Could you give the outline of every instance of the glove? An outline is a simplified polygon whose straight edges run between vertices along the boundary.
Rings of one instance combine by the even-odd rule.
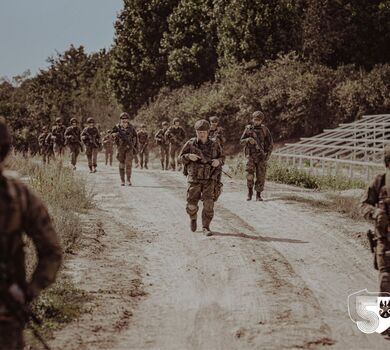
[[[194,162],[200,159],[200,157],[198,155],[194,154],[190,154],[192,153],[188,154],[188,156],[189,160],[194,161]]]
[[[255,145],[256,143],[255,139],[253,139],[252,137],[248,139],[248,141],[250,144]]]
[[[220,161],[218,159],[214,159],[212,162],[212,166],[214,167],[218,167],[220,165]]]
[[[387,227],[389,224],[389,219],[386,213],[383,209],[377,208],[373,211],[372,216],[372,218],[375,220],[377,225],[381,227]]]

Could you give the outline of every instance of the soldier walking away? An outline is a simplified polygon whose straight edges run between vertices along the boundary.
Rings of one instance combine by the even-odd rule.
[[[3,173],[3,162],[10,149],[11,141],[4,119],[0,119],[0,247],[0,350],[20,349],[24,348],[23,331],[27,322],[27,311],[30,303],[35,300],[42,290],[53,283],[61,263],[62,255],[58,237],[54,229],[49,215],[46,208],[39,198],[32,193],[22,182],[6,177]],[[24,234],[30,237],[37,251],[38,261],[30,283],[26,279],[26,270],[24,250]]]
[[[223,147],[226,141],[224,129],[223,128],[219,126],[219,119],[217,116],[214,116],[210,117],[210,128],[209,137],[211,140],[219,142],[222,148]]]
[[[72,118],[70,121],[72,125],[68,127],[65,132],[65,145],[67,145],[70,151],[71,157],[71,165],[73,166],[73,170],[76,170],[77,159],[79,155],[82,150],[81,134],[81,130],[79,126],[78,127],[78,122],[76,118]]]
[[[96,126],[95,127],[95,122],[93,118],[88,118],[87,121],[88,126],[83,130],[81,134],[81,138],[85,146],[86,150],[86,154],[88,161],[88,165],[91,173],[96,173],[97,169],[97,157],[99,150],[101,147],[101,139],[100,134]]]
[[[387,145],[384,151],[384,160],[386,168],[386,172],[383,174],[377,175],[368,187],[361,201],[361,212],[366,219],[374,222],[375,228],[375,233],[373,239],[372,249],[375,255],[374,260],[375,269],[379,270],[379,282],[380,292],[385,292],[390,293],[390,235],[389,231],[390,223],[390,145]]]
[[[149,135],[147,131],[146,132],[146,128],[145,124],[142,124],[140,129],[138,132],[139,151],[140,165],[142,170],[145,166],[145,169],[148,169],[149,153],[148,144],[149,146]]]
[[[42,139],[46,133],[47,137],[43,139],[43,162],[49,164],[51,159],[55,159],[54,148],[54,143],[52,134],[45,126],[43,130],[47,130],[41,134]]]
[[[199,201],[203,201],[202,222],[203,231],[206,236],[211,236],[210,225],[214,215],[215,192],[219,177],[225,158],[221,147],[218,142],[212,141],[209,137],[210,123],[206,120],[200,120],[195,123],[195,128],[197,137],[189,140],[184,146],[180,153],[179,158],[185,166],[185,173],[188,183],[186,211],[190,217],[190,223],[191,231],[195,232],[197,228],[197,219],[198,205]]]
[[[42,157],[43,163],[49,162],[49,160],[47,158],[47,154],[46,139],[48,136],[48,129],[46,126],[42,126],[42,131],[38,137],[39,151]]]
[[[183,143],[186,137],[185,131],[180,125],[180,120],[177,118],[173,118],[173,125],[169,127],[166,133],[166,137],[169,143],[169,150],[171,161],[171,170],[176,170],[176,164],[177,162],[179,172],[181,169],[181,165],[180,161],[176,159],[181,149]]]
[[[255,187],[256,193],[256,201],[263,201],[261,194],[264,189],[267,162],[271,155],[273,147],[273,141],[272,136],[268,128],[262,123],[264,119],[264,114],[260,111],[255,111],[252,116],[252,125],[248,125],[245,129],[240,141],[245,147],[245,155],[247,159],[246,169],[247,175],[247,181],[248,193],[247,200],[250,201],[253,195],[253,187]]]
[[[109,165],[112,166],[113,159],[114,145],[114,141],[112,135],[112,130],[107,130],[107,132],[103,139],[103,147],[105,151],[105,165]]]
[[[169,142],[167,138],[166,139],[166,134],[168,127],[168,122],[164,121],[163,123],[162,121],[162,127],[155,135],[155,140],[160,149],[160,158],[162,169],[163,170],[168,170],[169,160]]]
[[[66,129],[64,125],[62,123],[61,118],[57,118],[56,120],[56,124],[53,126],[52,131],[52,135],[54,147],[54,152],[57,158],[63,156],[65,147],[65,133]]]
[[[117,147],[117,158],[119,162],[119,172],[122,186],[126,185],[125,184],[125,174],[127,179],[128,185],[131,186],[132,163],[134,155],[138,153],[138,140],[137,133],[134,127],[130,124],[129,119],[129,115],[125,112],[120,115],[120,123],[115,126],[112,131],[113,136]]]

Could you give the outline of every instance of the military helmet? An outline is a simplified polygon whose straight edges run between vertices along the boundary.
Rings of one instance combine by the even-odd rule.
[[[71,118],[70,121],[70,123],[77,123],[77,119],[75,118]]]
[[[384,160],[386,167],[390,164],[390,144],[387,144],[384,149]]]
[[[264,112],[262,112],[258,110],[259,111],[255,111],[252,115],[252,118],[257,119],[261,119],[262,121],[265,117],[263,113]]]
[[[55,122],[57,123],[61,123],[62,121],[60,117],[59,117],[57,118],[56,118]]]
[[[0,162],[2,162],[5,158],[9,152],[11,148],[11,142],[12,144],[11,136],[10,134],[4,118],[0,117]]]
[[[173,123],[180,122],[180,119],[176,117],[176,118],[173,119]]]
[[[129,114],[126,112],[124,112],[120,114],[120,118],[121,120],[125,119],[129,119]]]
[[[210,122],[214,122],[218,123],[219,122],[219,118],[217,116],[213,116],[209,118],[210,120]]]
[[[87,119],[87,123],[93,123],[96,121],[94,119],[90,117],[90,118]]]
[[[163,128],[164,127],[168,126],[168,122],[167,121],[163,121],[162,124]]]
[[[195,130],[200,131],[209,131],[210,129],[210,124],[207,120],[203,119],[199,120],[195,123]]]

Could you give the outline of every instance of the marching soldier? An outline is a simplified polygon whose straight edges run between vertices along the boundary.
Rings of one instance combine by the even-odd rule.
[[[140,165],[142,170],[145,166],[145,169],[148,169],[149,152],[148,145],[149,141],[149,137],[145,124],[142,124],[140,129],[138,132],[139,151],[140,159]]]
[[[88,126],[83,130],[81,134],[81,138],[86,148],[86,154],[88,161],[88,165],[91,173],[96,173],[97,169],[97,157],[99,150],[101,147],[101,139],[100,134],[96,126],[95,127],[95,122],[93,118],[88,118],[87,121]]]
[[[31,127],[28,132],[27,138],[28,148],[30,152],[30,155],[33,157],[39,153],[39,147],[38,138],[36,132]]]
[[[51,132],[48,132],[44,143],[46,151],[46,160],[49,165],[51,158],[55,159],[54,146],[54,140],[53,136]]]
[[[389,234],[390,216],[390,145],[387,145],[384,151],[384,160],[386,167],[386,172],[375,177],[375,178],[371,183],[361,201],[361,210],[364,217],[368,220],[374,221],[375,227],[375,234],[374,239],[376,243],[375,254],[375,267],[379,272],[379,280],[380,292],[385,292],[390,293],[390,232]]]
[[[4,160],[10,150],[11,140],[4,120],[0,118],[0,225],[1,229],[0,238],[0,350],[24,349],[23,331],[26,320],[23,314],[26,306],[36,299],[42,290],[54,282],[61,263],[62,254],[59,239],[53,227],[50,217],[46,208],[39,198],[24,184],[17,180],[6,177],[2,171]],[[37,251],[38,261],[30,283],[26,279],[26,268],[24,250],[24,234],[30,237]]]
[[[247,179],[248,195],[247,200],[250,201],[253,195],[253,188],[255,185],[256,195],[256,201],[262,201],[261,193],[264,189],[267,162],[271,155],[273,147],[273,140],[269,129],[262,123],[264,119],[264,114],[260,111],[255,111],[252,116],[252,125],[248,125],[245,129],[240,141],[245,147],[245,155],[247,159],[246,171],[247,173]],[[256,182],[255,179],[255,174],[256,176]]]
[[[129,115],[125,112],[120,115],[120,123],[115,126],[112,131],[113,136],[117,147],[117,158],[119,162],[119,172],[122,186],[126,185],[125,184],[125,174],[127,178],[128,185],[131,186],[132,163],[134,155],[138,153],[138,140],[137,133],[134,127],[130,124],[129,119]]]
[[[74,170],[76,170],[77,159],[79,155],[82,150],[81,135],[81,130],[79,126],[78,127],[78,122],[76,118],[72,118],[70,121],[72,125],[68,127],[65,132],[65,143],[69,148],[71,155],[71,166],[72,164]]]
[[[166,132],[166,137],[169,143],[170,147],[169,151],[171,160],[171,168],[173,171],[176,170],[176,159],[179,152],[186,137],[185,131],[180,125],[180,121],[177,117],[173,119],[173,124]],[[178,165],[178,170],[181,171],[181,165],[179,159],[177,163]]]
[[[163,123],[162,121],[162,129],[158,130],[156,134],[155,135],[155,140],[160,149],[160,158],[161,162],[162,170],[168,170],[169,160],[169,142],[166,137],[166,132],[168,128],[168,122],[164,121]]]
[[[112,135],[112,130],[107,130],[107,132],[103,139],[103,147],[105,151],[105,165],[109,165],[112,166],[113,158],[114,147],[114,143]]]
[[[42,132],[39,136],[38,138],[38,142],[40,149],[40,153],[42,157],[43,161],[43,163],[49,163],[50,161],[50,159],[48,159],[48,151],[46,143],[46,140],[49,134],[48,132],[48,128],[45,126],[42,127]]]
[[[65,142],[65,133],[66,129],[65,127],[62,123],[61,118],[57,118],[56,120],[56,124],[53,126],[52,131],[52,135],[54,147],[54,152],[57,157],[61,156],[64,154]]]
[[[190,217],[190,226],[193,233],[197,228],[197,219],[198,205],[199,201],[203,201],[202,222],[203,231],[206,236],[211,236],[210,225],[214,214],[215,191],[218,180],[225,158],[221,147],[218,142],[213,141],[209,137],[210,123],[206,120],[200,120],[195,123],[196,137],[189,140],[184,146],[180,153],[179,157],[181,161],[185,166],[188,183],[186,211]]]
[[[226,141],[226,139],[224,135],[224,130],[223,128],[219,126],[219,118],[216,116],[214,116],[210,118],[210,127],[209,138],[214,141],[216,141],[220,143],[221,147],[223,147]]]

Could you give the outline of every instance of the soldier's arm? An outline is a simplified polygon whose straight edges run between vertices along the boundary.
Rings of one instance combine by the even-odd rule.
[[[222,127],[220,130],[220,141],[222,145],[226,143],[227,140],[225,135],[225,131]]]
[[[269,129],[267,127],[267,148],[266,152],[267,156],[267,160],[269,158],[273,150],[273,146],[274,144],[272,135]]]
[[[54,282],[58,271],[60,267],[62,258],[62,252],[58,235],[54,229],[51,219],[45,206],[39,198],[32,193],[27,188],[23,188],[26,193],[27,203],[26,209],[24,215],[23,225],[26,233],[32,240],[36,249],[38,257],[38,263],[32,277],[32,279],[28,287],[28,297],[33,298],[39,295],[40,291]]]
[[[187,164],[191,161],[190,160],[188,157],[188,156],[191,152],[190,145],[189,141],[187,141],[181,150],[179,154],[178,160],[179,159],[183,164]]]
[[[373,214],[379,201],[379,194],[381,183],[381,176],[379,175],[371,182],[363,196],[360,203],[360,210],[365,219],[369,220],[373,220]]]
[[[223,166],[225,162],[225,158],[226,158],[222,147],[219,143],[217,144],[218,148],[218,156],[217,158],[220,163],[221,166]]]
[[[160,130],[158,131],[157,131],[154,137],[155,140],[157,141],[161,141],[162,140],[162,136],[159,134],[161,134]]]
[[[251,138],[248,134],[248,127],[246,127],[240,139],[240,144],[245,145],[248,143]]]

